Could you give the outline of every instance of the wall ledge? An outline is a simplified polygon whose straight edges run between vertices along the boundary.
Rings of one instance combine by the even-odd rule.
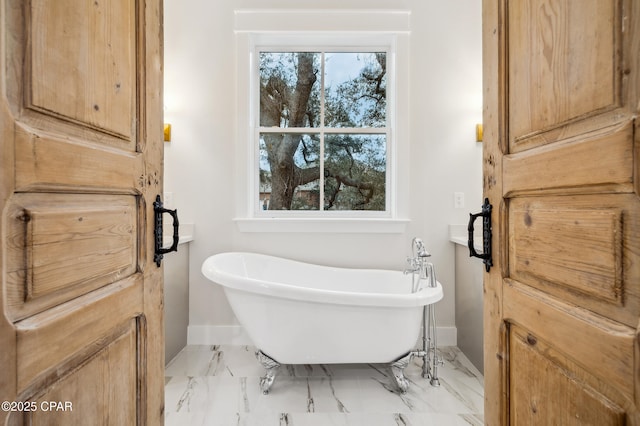
[[[455,225],[451,224],[449,227],[449,240],[454,243],[462,245],[468,248],[468,230],[467,225]],[[474,248],[478,253],[482,253],[483,249],[483,240],[482,229],[477,227],[474,230]]]
[[[195,226],[194,224],[180,224],[179,229],[179,244],[182,244],[190,242],[194,240]],[[163,237],[163,247],[171,246],[173,237],[169,234],[165,234]],[[173,228],[164,226],[164,230],[167,232],[173,232]]]

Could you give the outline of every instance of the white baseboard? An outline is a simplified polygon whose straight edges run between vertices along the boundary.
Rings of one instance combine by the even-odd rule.
[[[436,331],[437,333],[437,342],[438,346],[457,346],[457,328],[454,326],[446,326],[444,327],[437,327]]]
[[[187,345],[217,345],[221,344],[242,345],[248,345],[253,344],[241,325],[229,326],[199,325],[189,325],[188,330]],[[447,327],[437,327],[437,340],[438,346],[457,346],[457,328],[452,325]]]

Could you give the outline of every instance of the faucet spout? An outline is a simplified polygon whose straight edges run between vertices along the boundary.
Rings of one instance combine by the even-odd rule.
[[[419,238],[415,237],[412,242],[412,251],[415,258],[416,254],[418,258],[423,258],[432,256],[426,251],[423,241]]]

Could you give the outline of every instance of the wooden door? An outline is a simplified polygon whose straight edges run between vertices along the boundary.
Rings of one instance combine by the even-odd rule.
[[[640,2],[633,0],[485,0],[483,4],[484,52],[484,192],[493,206],[493,268],[485,275],[484,294],[485,346],[485,420],[488,425],[640,425],[640,349],[638,336],[640,315],[640,134],[638,114],[640,106]]]
[[[163,424],[163,271],[153,263],[153,200],[162,190],[162,13],[160,0],[7,0],[0,2],[1,50],[0,150],[1,154],[0,206],[2,210],[0,324],[0,401],[5,401],[0,412],[0,424],[104,425]]]

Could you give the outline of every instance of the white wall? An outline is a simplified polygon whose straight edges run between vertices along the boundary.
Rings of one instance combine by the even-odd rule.
[[[201,262],[210,254],[232,250],[251,250],[324,264],[341,266],[403,269],[413,236],[421,236],[431,254],[439,280],[444,284],[445,296],[437,308],[439,326],[454,326],[454,245],[448,241],[448,223],[467,223],[469,211],[480,211],[482,185],[481,144],[475,142],[475,124],[482,121],[481,0],[326,0],[316,3],[287,0],[165,0],[165,122],[172,123],[172,142],[165,144],[165,191],[172,192],[181,222],[196,224],[195,238],[190,248],[190,325],[232,325],[237,323],[220,288],[207,281],[200,273]],[[241,233],[234,222],[236,194],[234,180],[243,171],[235,170],[235,72],[234,9],[316,9],[321,7],[328,9],[398,9],[411,11],[410,118],[410,162],[399,167],[410,167],[410,223],[405,234],[345,234]],[[465,209],[454,209],[453,193],[457,191],[465,192]]]

